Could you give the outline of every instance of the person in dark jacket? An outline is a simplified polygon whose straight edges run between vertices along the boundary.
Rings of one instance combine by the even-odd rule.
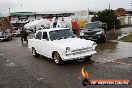
[[[21,33],[21,38],[22,44],[23,46],[23,43],[25,40],[27,45],[28,43],[27,37],[28,35],[24,28],[23,27],[20,33]]]

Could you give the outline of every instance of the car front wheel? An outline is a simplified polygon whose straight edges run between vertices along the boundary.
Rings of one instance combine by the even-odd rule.
[[[106,41],[106,33],[104,36],[103,34],[99,40],[98,38],[98,42],[101,43],[105,43]]]
[[[58,52],[55,52],[53,56],[53,58],[56,64],[61,64],[62,62],[62,60]]]

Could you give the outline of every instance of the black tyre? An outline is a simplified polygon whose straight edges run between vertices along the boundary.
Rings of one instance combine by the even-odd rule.
[[[90,62],[91,60],[92,55],[90,56],[88,56],[84,58],[83,62]]]
[[[13,40],[12,36],[11,39],[12,40]]]
[[[105,43],[106,41],[106,35],[107,34],[103,35],[102,35],[100,40],[99,38],[99,43]]]
[[[12,40],[12,37],[9,37],[9,40]]]
[[[58,52],[56,52],[53,54],[53,58],[56,64],[60,65],[62,62],[62,60]]]
[[[40,55],[36,52],[35,48],[32,48],[32,54],[34,57],[38,57]]]
[[[101,43],[105,43],[106,42],[106,38],[102,38]]]
[[[7,37],[9,38],[6,40],[10,41],[11,39],[11,37]]]

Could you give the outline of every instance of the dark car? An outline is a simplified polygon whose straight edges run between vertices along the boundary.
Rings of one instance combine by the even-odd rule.
[[[12,34],[9,32],[2,32],[4,31],[0,32],[0,41],[5,40],[12,40]]]
[[[95,41],[98,42],[105,42],[106,40],[106,34],[104,30],[104,29],[101,28],[102,24],[101,22],[97,21],[98,22],[93,22],[86,24],[84,28],[81,30],[80,34],[80,38],[82,38]]]

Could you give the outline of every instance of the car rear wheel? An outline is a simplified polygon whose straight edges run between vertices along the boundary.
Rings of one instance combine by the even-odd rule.
[[[9,39],[9,41],[12,40],[12,37],[9,37],[8,41]]]
[[[62,62],[62,60],[58,52],[56,52],[53,54],[53,58],[56,64],[61,64]]]
[[[32,54],[34,57],[38,57],[40,55],[36,52],[35,48],[32,48]]]

